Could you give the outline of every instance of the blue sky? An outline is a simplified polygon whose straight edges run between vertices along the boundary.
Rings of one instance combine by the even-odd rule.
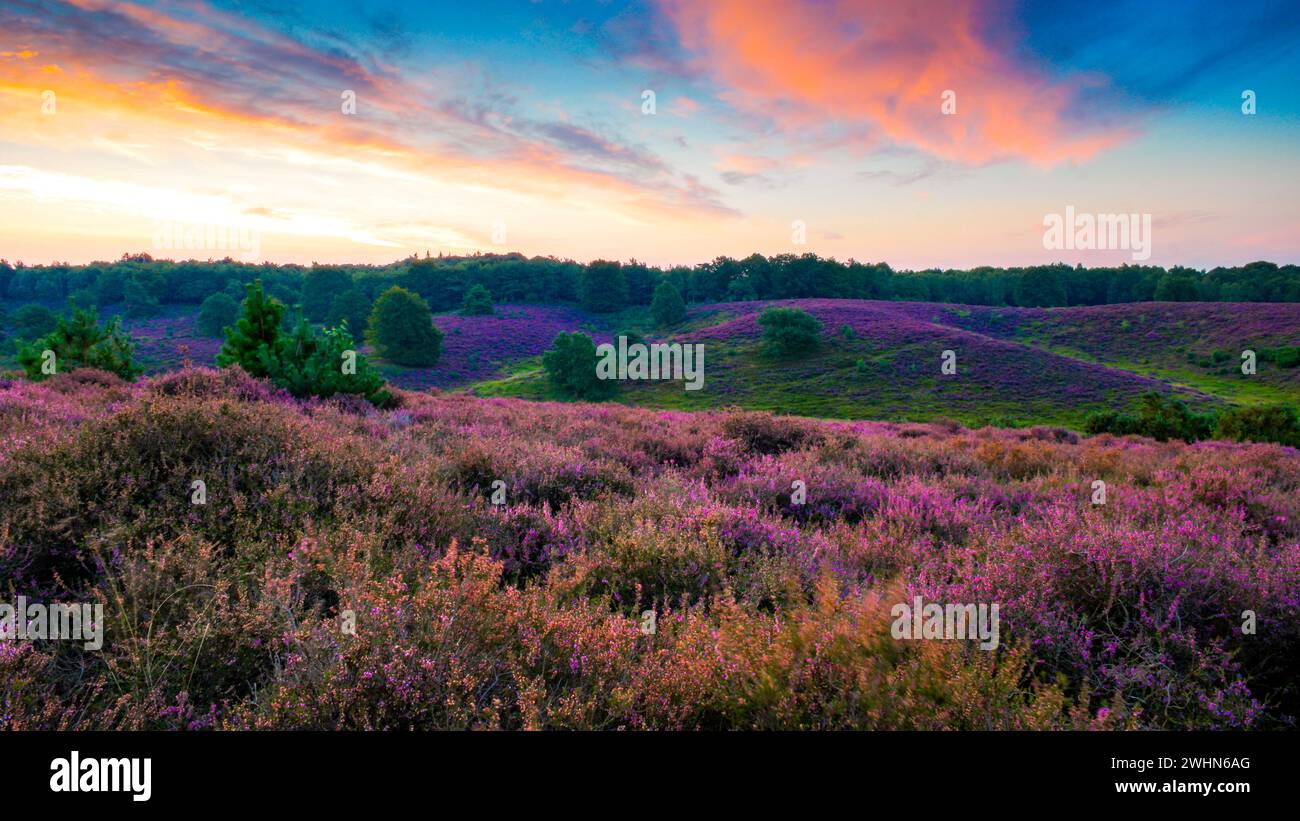
[[[1300,4],[1278,2],[1004,2],[944,0],[923,4],[837,0],[646,0],[642,2],[306,2],[289,11],[271,2],[0,2],[0,256],[33,262],[109,258],[148,248],[159,222],[245,224],[260,233],[262,254],[273,261],[390,261],[412,253],[498,251],[690,264],[724,254],[807,252],[921,268],[1057,261],[1115,265],[1130,259],[1122,250],[1046,250],[1041,221],[1067,206],[1094,213],[1150,213],[1156,226],[1151,263],[1207,266],[1300,258],[1299,134]],[[1256,114],[1243,114],[1241,94],[1255,92]],[[346,92],[355,93],[355,113],[339,106]],[[653,114],[642,107],[646,89],[656,94]]]

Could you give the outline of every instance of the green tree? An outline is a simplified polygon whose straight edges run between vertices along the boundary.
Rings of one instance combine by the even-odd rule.
[[[373,301],[359,288],[354,287],[336,296],[329,310],[328,321],[335,326],[346,323],[348,330],[357,339],[363,339],[367,328],[369,315],[373,307]]]
[[[14,314],[11,320],[11,325],[15,338],[23,340],[32,340],[49,333],[57,327],[57,318],[53,312],[44,306],[36,304],[28,304],[20,307]]]
[[[278,339],[271,376],[273,381],[297,397],[315,396],[325,398],[338,394],[360,395],[381,408],[390,404],[393,398],[376,368],[357,352],[354,340],[346,327],[330,328],[318,334],[304,318],[300,318],[294,332]]]
[[[308,319],[314,322],[323,322],[328,319],[331,307],[335,298],[353,287],[352,277],[347,270],[334,266],[314,266],[307,273],[303,281],[301,296],[302,311]]]
[[[1022,274],[1016,285],[1015,294],[1017,305],[1024,307],[1044,307],[1063,306],[1067,304],[1068,297],[1063,277],[1056,266],[1036,266],[1028,269]]]
[[[585,334],[576,331],[568,334],[561,332],[554,340],[552,349],[543,354],[543,364],[550,381],[564,396],[581,400],[596,401],[608,398],[615,394],[618,387],[613,380],[601,380],[597,374],[598,356],[592,338]]]
[[[246,285],[246,296],[242,304],[242,313],[234,325],[226,329],[224,344],[217,357],[217,363],[221,368],[236,364],[255,377],[270,377],[275,365],[274,359],[285,312],[284,304],[264,293],[261,279]]]
[[[769,307],[762,312],[758,321],[763,330],[763,336],[766,352],[778,356],[786,356],[806,352],[816,349],[820,343],[822,323],[807,312],[798,309],[781,307]]]
[[[686,306],[680,292],[669,281],[664,280],[654,290],[651,305],[652,316],[656,325],[660,327],[666,327],[682,322],[686,317]]]
[[[235,323],[240,314],[240,305],[230,296],[223,292],[217,292],[207,297],[200,306],[197,319],[197,328],[204,336],[213,337],[221,337],[226,327]]]
[[[493,315],[494,311],[492,299],[489,290],[481,284],[475,284],[467,290],[460,307],[460,313],[465,316]]]
[[[1177,302],[1196,301],[1200,298],[1196,279],[1191,276],[1184,274],[1167,273],[1160,279],[1155,291],[1154,297],[1156,301],[1172,301]]]
[[[124,290],[125,314],[130,317],[137,318],[156,316],[160,311],[160,302],[149,290],[146,284],[133,277],[127,281]]]
[[[83,367],[108,371],[132,381],[141,371],[133,362],[134,346],[129,336],[120,328],[120,319],[114,318],[107,326],[100,328],[95,311],[77,309],[70,319],[58,318],[54,329],[49,333],[20,348],[18,359],[28,377],[34,380],[41,380],[52,374],[45,372],[47,363],[52,364],[54,373],[64,373]],[[54,354],[53,360],[48,359],[47,350]]]
[[[593,312],[614,312],[624,307],[627,302],[627,284],[622,265],[616,261],[595,260],[583,268],[579,277],[579,300],[583,307]]]
[[[433,324],[429,306],[419,295],[399,286],[393,286],[381,295],[372,309],[366,338],[379,355],[397,364],[412,367],[431,367],[437,364],[442,350],[443,332]]]

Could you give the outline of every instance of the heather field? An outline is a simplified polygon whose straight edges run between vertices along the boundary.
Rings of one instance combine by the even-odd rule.
[[[1204,409],[1266,401],[1295,401],[1300,395],[1300,369],[1260,363],[1258,372],[1246,379],[1237,368],[1241,350],[1300,344],[1300,304],[1157,303],[1042,309],[1012,308],[866,300],[805,299],[708,304],[692,307],[684,327],[663,338],[706,345],[705,389],[685,393],[680,383],[630,384],[620,398],[628,403],[662,408],[705,409],[726,405],[829,418],[929,421],[951,418],[969,425],[1057,424],[1078,430],[1089,411],[1129,406],[1148,390],[1165,393]],[[809,355],[779,362],[762,355],[759,314],[772,305],[805,310],[822,322],[822,348]],[[474,386],[478,394],[549,398],[544,374],[536,364],[509,377]],[[941,376],[938,362],[946,349],[956,353],[957,374]],[[1189,361],[1189,353],[1204,359],[1204,365]]]
[[[403,367],[375,359],[384,378],[407,390],[468,390],[476,395],[556,400],[539,360],[560,332],[582,331],[601,344],[623,330],[638,330],[649,340],[705,343],[705,390],[684,393],[680,383],[627,384],[617,398],[621,403],[666,409],[701,410],[729,406],[826,418],[907,421],[955,420],[968,425],[1060,425],[1079,431],[1089,411],[1131,406],[1142,393],[1155,390],[1203,409],[1300,400],[1300,370],[1261,361],[1257,373],[1245,378],[1238,368],[1241,350],[1300,345],[1300,303],[1143,303],[1044,309],[865,300],[803,299],[693,305],[684,324],[670,329],[655,328],[642,309],[602,315],[568,305],[502,304],[489,316],[434,315],[434,323],[445,333],[442,357],[435,367]],[[163,373],[183,366],[213,366],[222,339],[201,335],[191,306],[166,306],[160,316],[123,322],[137,346],[136,357],[147,374]],[[805,309],[822,323],[822,349],[808,356],[781,362],[762,355],[758,314],[771,305]],[[941,376],[937,364],[944,349],[955,351],[959,373]],[[121,306],[109,306],[100,313],[111,316]]]
[[[190,368],[129,383],[93,370],[0,384],[0,571],[15,594],[103,604],[109,641],[96,653],[75,642],[0,643],[0,728],[760,728],[765,729],[1290,728],[1300,712],[1295,666],[1300,637],[1300,451],[1275,445],[1158,443],[1144,438],[1081,437],[1060,428],[970,429],[953,424],[818,421],[741,411],[683,412],[399,391],[397,406],[382,411],[356,399],[296,400],[236,369]],[[891,608],[916,596],[935,602],[1000,602],[1000,643],[991,651],[967,641],[903,641],[891,635]],[[869,324],[906,340],[914,326],[884,315]],[[748,327],[740,316],[711,333],[742,339]],[[206,483],[206,504],[193,504],[194,481]],[[343,613],[355,617],[355,631],[339,630]]]

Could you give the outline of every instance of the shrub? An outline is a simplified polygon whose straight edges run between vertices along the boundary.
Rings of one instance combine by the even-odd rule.
[[[1272,406],[1235,408],[1219,414],[1215,431],[1215,437],[1237,441],[1273,442],[1300,448],[1300,418],[1292,405],[1274,405]]]
[[[460,307],[460,315],[469,316],[491,315],[494,313],[493,304],[490,293],[486,287],[481,284],[476,284],[467,289]]]
[[[134,346],[128,334],[121,330],[119,319],[115,319],[101,329],[94,311],[77,309],[70,319],[58,318],[54,330],[23,347],[19,353],[19,361],[28,377],[39,381],[56,372],[66,372],[79,368],[93,368],[113,373],[125,379],[133,379],[142,371],[133,363]],[[47,360],[46,351],[54,352],[54,360]],[[54,370],[46,374],[47,363]]]
[[[595,345],[590,337],[583,333],[575,332],[568,334],[562,332],[555,338],[552,349],[543,354],[543,364],[550,381],[565,397],[589,401],[597,401],[609,398],[618,390],[615,380],[601,380],[597,373],[598,358]]]
[[[1091,412],[1085,419],[1085,432],[1090,434],[1107,433],[1118,435],[1136,434],[1162,441],[1177,439],[1187,442],[1193,442],[1210,437],[1214,429],[1215,415],[1193,412],[1183,401],[1154,392],[1148,392],[1140,398],[1136,414],[1109,410]]]
[[[210,337],[221,337],[226,327],[232,325],[238,319],[240,312],[240,305],[230,296],[222,291],[208,296],[200,306],[197,321],[197,326],[200,333]]]
[[[280,340],[276,349],[275,365],[270,375],[273,381],[297,397],[313,396],[326,398],[339,394],[355,394],[363,397],[376,406],[383,407],[392,402],[392,395],[386,390],[384,379],[368,361],[356,351],[356,345],[346,327],[336,327],[317,334],[303,318],[293,334]]]
[[[727,416],[722,425],[723,432],[729,437],[742,443],[748,452],[759,455],[774,455],[820,443],[823,435],[803,420],[789,417],[782,417],[762,412],[735,412]]]
[[[410,367],[431,367],[437,364],[442,352],[443,332],[433,324],[429,306],[419,295],[399,286],[393,286],[381,295],[371,311],[366,338],[379,355],[397,364]]]
[[[281,334],[284,306],[279,301],[265,295],[258,280],[249,286],[242,314],[234,326],[227,328],[226,341],[216,360],[221,367],[237,365],[250,374],[271,379],[274,383],[300,398],[312,396],[325,398],[340,394],[356,394],[381,407],[392,402],[392,395],[385,389],[384,380],[370,363],[355,350],[356,346],[350,333],[344,326],[317,333],[302,317],[291,334]]]
[[[763,338],[766,352],[779,356],[785,356],[808,352],[817,348],[820,343],[821,322],[807,312],[793,308],[769,307],[763,311],[758,320],[763,329]]]

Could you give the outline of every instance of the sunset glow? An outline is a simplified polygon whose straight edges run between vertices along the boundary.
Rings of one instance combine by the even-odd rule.
[[[1207,266],[1300,257],[1297,54],[1282,34],[1297,12],[1282,3],[1221,11],[1204,2],[1194,25],[1160,4],[1111,4],[1104,13],[1067,3],[1071,21],[1089,20],[1088,46],[1071,46],[1070,33],[1053,14],[1007,2],[956,0],[916,5],[865,1],[674,0],[646,3],[487,3],[465,12],[460,5],[320,5],[289,13],[249,12],[240,4],[4,0],[0,19],[0,256],[30,263],[85,262],[153,248],[159,222],[241,226],[259,233],[261,260],[387,262],[414,254],[486,251],[692,264],[722,254],[809,252],[917,268],[1064,262],[1118,264],[1124,253],[1047,251],[1041,242],[1043,216],[1071,206],[1097,213],[1150,213],[1154,224],[1152,264]],[[793,222],[806,224],[806,246],[792,245]],[[1241,111],[1245,90],[1255,93],[1257,114]],[[949,91],[956,110],[940,110]]]

